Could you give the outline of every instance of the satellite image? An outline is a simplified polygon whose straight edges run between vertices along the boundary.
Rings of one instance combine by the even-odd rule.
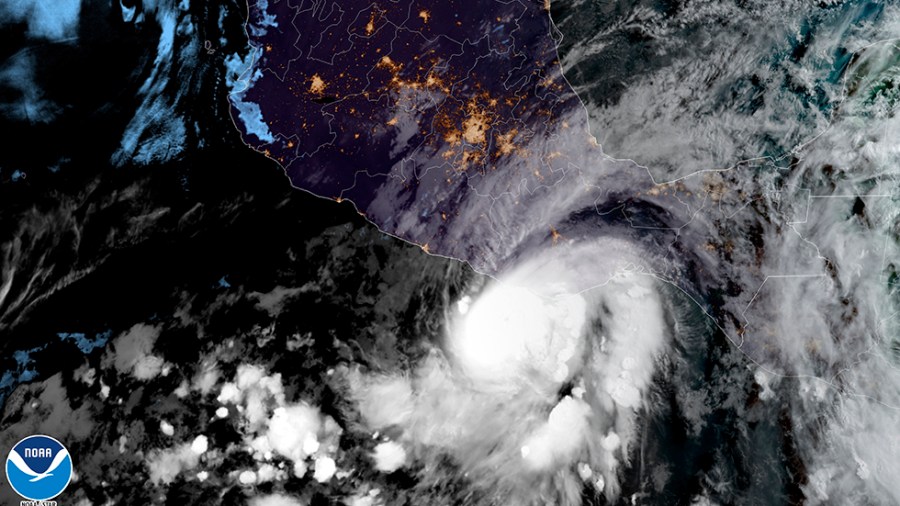
[[[900,0],[0,0],[0,451],[7,457],[0,478],[0,503],[20,506],[205,505],[290,506],[899,505],[900,485]]]

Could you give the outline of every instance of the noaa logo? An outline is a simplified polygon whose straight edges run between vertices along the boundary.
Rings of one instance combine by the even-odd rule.
[[[73,466],[71,458],[66,448],[58,441],[51,437],[43,435],[32,435],[21,440],[13,447],[8,456],[6,464],[6,475],[9,483],[15,492],[24,498],[33,501],[45,501],[53,498],[60,494],[66,488],[70,481],[73,473]]]

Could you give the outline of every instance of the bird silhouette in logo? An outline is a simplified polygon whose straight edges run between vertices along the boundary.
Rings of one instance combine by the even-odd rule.
[[[14,450],[10,452],[9,459],[19,470],[25,474],[33,477],[29,482],[36,482],[48,477],[53,476],[52,472],[58,467],[59,467],[68,455],[67,450],[63,448],[56,454],[49,467],[44,472],[38,473],[32,470],[20,455]]]

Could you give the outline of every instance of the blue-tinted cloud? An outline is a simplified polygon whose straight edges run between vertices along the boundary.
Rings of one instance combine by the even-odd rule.
[[[27,23],[29,36],[36,38],[44,38],[52,40],[57,40],[75,36],[77,29],[81,5],[81,0],[2,0],[0,4],[0,25],[23,22]]]
[[[144,99],[123,133],[120,147],[112,156],[113,163],[120,165],[130,162],[141,164],[169,161],[184,150],[187,130],[184,117],[176,111],[177,104],[186,94],[191,72],[195,65],[199,46],[193,35],[194,29],[188,10],[189,2],[182,0],[177,5],[171,0],[144,3],[145,13],[152,14],[161,29],[152,68],[137,94]]]
[[[261,141],[268,142],[274,142],[274,138],[269,129],[267,124],[263,120],[262,114],[259,105],[255,103],[238,100],[234,100],[234,104],[238,111],[238,115],[240,120],[244,125],[247,132],[257,136]]]
[[[109,337],[111,336],[111,332],[104,332],[96,334],[94,339],[89,338],[83,333],[61,333],[57,334],[60,339],[64,341],[70,340],[74,341],[79,350],[86,354],[91,353],[94,349],[104,347],[108,341]]]
[[[0,115],[19,120],[24,120],[34,123],[45,123],[53,121],[61,109],[58,105],[43,98],[43,90],[35,83],[34,66],[34,58],[29,52],[21,52],[8,59],[0,68],[0,90],[4,89],[13,90],[11,102],[0,102]]]
[[[245,93],[262,74],[257,70],[252,70],[252,64],[259,55],[259,50],[251,50],[242,57],[237,54],[231,55],[225,59],[226,73],[226,84],[232,91],[230,98],[238,113],[238,119],[243,123],[247,132],[256,136],[264,142],[274,142],[274,137],[263,119],[259,104],[243,100]]]
[[[266,34],[269,27],[277,27],[278,25],[275,15],[268,13],[268,0],[258,0],[257,6],[252,12],[257,15],[248,23],[248,27],[251,33],[256,37],[260,37]]]
[[[17,364],[16,371],[7,370],[0,378],[0,407],[2,407],[7,396],[15,389],[18,384],[31,381],[37,377],[38,373],[34,366],[34,360],[31,356],[32,353],[43,350],[46,345],[26,350],[18,350],[13,353],[13,357]]]

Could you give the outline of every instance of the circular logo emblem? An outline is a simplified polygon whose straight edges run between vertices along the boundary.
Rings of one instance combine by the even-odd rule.
[[[59,495],[67,486],[72,478],[73,466],[71,458],[66,448],[58,441],[51,437],[43,435],[32,435],[21,440],[13,447],[8,456],[6,464],[6,474],[8,481],[15,492],[26,499],[34,501],[42,501],[49,500]]]

